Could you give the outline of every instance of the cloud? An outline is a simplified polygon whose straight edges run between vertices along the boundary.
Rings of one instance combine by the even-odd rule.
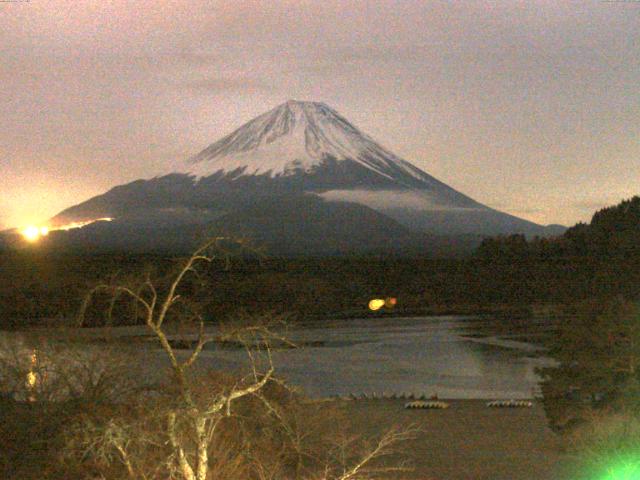
[[[496,210],[502,211],[506,211],[514,215],[534,215],[544,213],[546,213],[546,210],[541,208],[532,207],[514,208],[513,206],[506,203],[488,203],[487,206]]]
[[[505,208],[505,210],[507,210],[511,213],[518,216],[521,215],[534,215],[544,213],[546,213],[546,211],[542,209],[532,208],[519,209],[515,209]]]
[[[437,200],[430,192],[424,191],[418,191],[400,192],[392,190],[364,190],[331,190],[318,194],[318,196],[328,201],[343,201],[364,204],[375,209],[384,209],[392,205],[396,208],[406,208],[427,211],[452,211],[461,210],[465,211],[476,210],[480,208],[468,207],[453,207],[439,204]]]

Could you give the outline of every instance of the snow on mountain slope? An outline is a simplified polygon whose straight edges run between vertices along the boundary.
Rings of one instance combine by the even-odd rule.
[[[409,163],[397,157],[360,131],[335,111],[323,103],[294,101],[290,100],[253,120],[211,145],[191,160],[188,172],[199,178],[210,176],[221,171],[227,173],[240,169],[243,175],[267,174],[272,177],[290,175],[301,171],[307,173],[318,167],[328,158],[340,161],[354,161],[372,171],[402,185],[404,175],[430,185],[434,179]]]
[[[366,206],[414,231],[445,235],[472,234],[489,235],[519,233],[530,235],[545,235],[544,227],[485,206],[457,191],[384,148],[324,103],[295,101],[291,100],[250,121],[205,149],[175,173],[118,186],[105,193],[65,210],[51,220],[54,224],[106,217],[139,222],[143,219],[148,223],[165,223],[169,216],[174,225],[198,221],[205,224],[221,216],[243,211],[247,203],[275,198],[282,202],[300,202],[302,198],[314,197],[328,211],[337,211],[335,202],[347,202]],[[312,222],[317,210],[307,209],[308,221]],[[364,211],[351,208],[352,215]]]

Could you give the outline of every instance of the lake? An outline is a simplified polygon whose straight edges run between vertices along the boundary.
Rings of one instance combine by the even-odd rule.
[[[436,394],[441,398],[464,399],[531,398],[539,393],[539,378],[535,373],[535,367],[553,365],[538,345],[520,340],[521,334],[491,334],[492,326],[498,322],[476,317],[429,317],[358,319],[311,323],[290,328],[288,336],[291,340],[302,345],[302,348],[273,351],[273,360],[278,374],[313,397],[370,393],[410,393],[430,396]],[[234,371],[245,364],[246,352],[235,350],[226,350],[211,346],[203,355],[203,363]],[[543,334],[549,325],[542,322],[527,329],[527,340]]]

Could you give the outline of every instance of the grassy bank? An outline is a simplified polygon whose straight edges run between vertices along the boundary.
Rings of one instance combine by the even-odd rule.
[[[548,428],[542,405],[535,402],[533,408],[507,409],[486,407],[486,402],[479,400],[449,400],[450,408],[443,410],[404,410],[404,400],[385,400],[345,401],[342,406],[356,430],[363,435],[394,425],[405,425],[416,424],[421,430],[419,436],[404,446],[404,451],[410,455],[414,470],[400,475],[398,479],[468,480],[570,480],[562,476],[565,465],[570,459],[561,452],[561,439]]]

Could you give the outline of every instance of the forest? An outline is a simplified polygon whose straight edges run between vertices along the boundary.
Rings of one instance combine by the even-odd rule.
[[[214,289],[198,292],[210,320],[233,314],[237,311],[287,313],[294,319],[372,315],[407,315],[453,313],[476,313],[527,309],[533,306],[561,306],[597,299],[623,298],[637,299],[640,291],[640,196],[596,212],[589,224],[576,224],[559,237],[526,239],[523,235],[487,238],[470,256],[449,258],[435,257],[428,254],[410,256],[387,255],[318,257],[314,258],[241,254],[228,264],[213,265],[206,274]],[[73,317],[85,292],[98,281],[113,280],[149,273],[160,280],[171,273],[180,259],[171,256],[118,253],[79,254],[41,251],[35,246],[19,250],[0,251],[0,269],[3,273],[0,289],[0,316],[4,329],[27,324],[40,324],[64,317]],[[371,297],[397,297],[397,304],[393,311],[370,312],[366,307]]]

